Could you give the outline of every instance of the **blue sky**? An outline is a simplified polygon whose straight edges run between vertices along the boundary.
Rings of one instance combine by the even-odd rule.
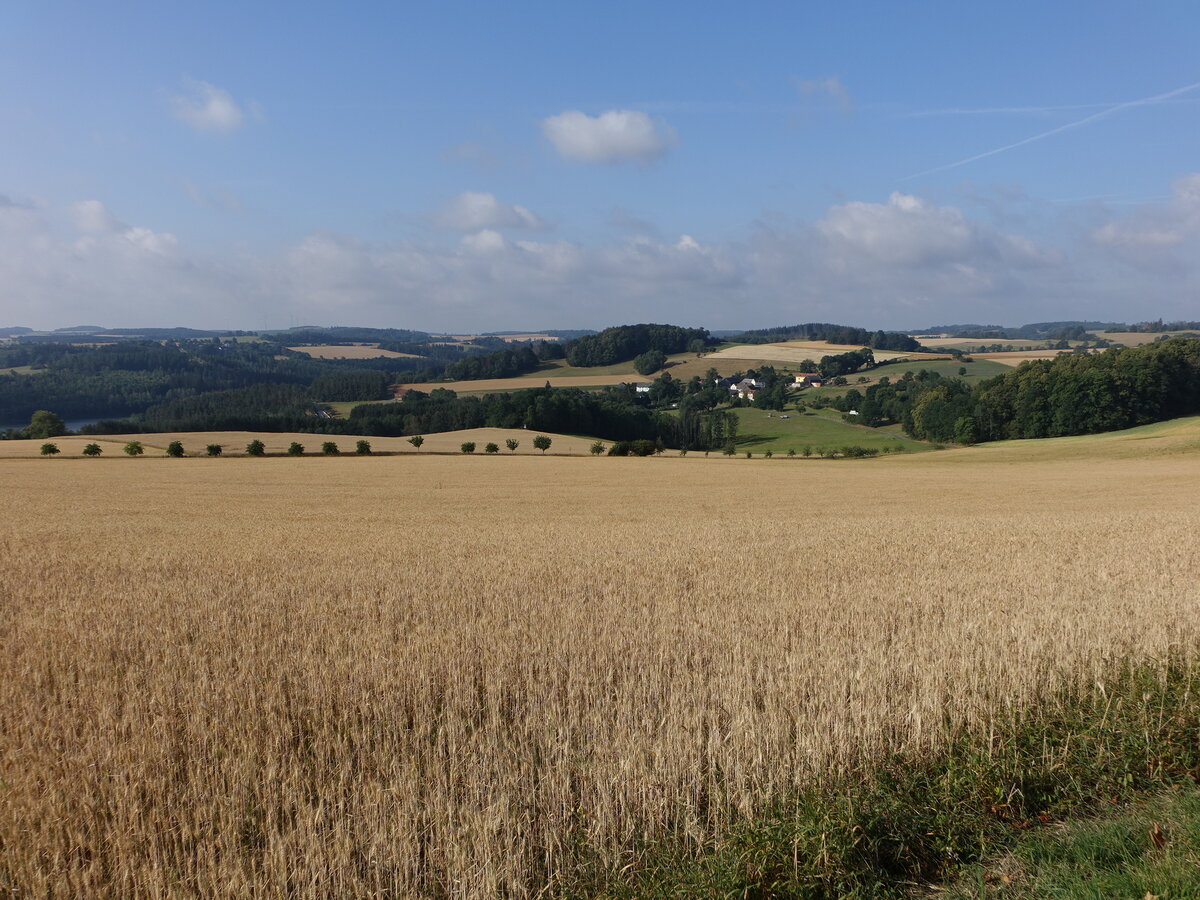
[[[257,328],[309,324],[361,324],[449,331],[570,327],[653,320],[732,329],[819,320],[885,327],[1086,319],[1200,318],[1200,55],[1200,6],[1194,3],[840,3],[203,4],[10,2],[0,8],[0,323],[52,328],[79,323]]]

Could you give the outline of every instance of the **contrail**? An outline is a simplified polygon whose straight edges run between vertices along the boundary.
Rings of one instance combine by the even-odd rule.
[[[997,148],[948,164],[913,174],[902,179],[906,181],[915,178],[944,171],[961,166],[1038,141],[1061,132],[1088,124],[1129,108],[1154,104],[1200,88],[1200,81],[1174,90],[1149,97],[1120,103],[1083,118],[1004,146]]]

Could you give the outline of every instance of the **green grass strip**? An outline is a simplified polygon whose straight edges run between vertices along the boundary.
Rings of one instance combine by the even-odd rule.
[[[1099,688],[1064,692],[1032,710],[963,735],[939,752],[896,756],[866,763],[856,773],[830,776],[824,783],[772,804],[757,820],[732,830],[713,846],[699,850],[669,838],[628,849],[618,868],[583,862],[561,897],[657,898],[708,897],[747,898],[909,898],[930,885],[947,882],[970,866],[1009,850],[1031,833],[1069,818],[1086,816],[1181,785],[1193,786],[1200,772],[1200,667],[1179,657],[1115,672]]]

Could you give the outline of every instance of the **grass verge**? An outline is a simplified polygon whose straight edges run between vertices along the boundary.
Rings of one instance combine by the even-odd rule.
[[[730,831],[717,843],[698,850],[679,837],[628,848],[619,865],[586,865],[564,894],[569,897],[910,898],[929,885],[949,882],[970,867],[1009,851],[1029,834],[1069,818],[1091,815],[1180,786],[1194,786],[1200,767],[1200,666],[1179,658],[1121,669],[1102,681],[1062,692],[1037,707],[959,735],[940,750],[908,753],[866,762],[855,770],[829,775],[824,782],[775,803],[755,820]]]
[[[947,900],[982,900],[999,897],[1008,900],[1106,900],[1118,897],[1159,900],[1200,897],[1200,790],[1174,785],[1175,789],[1099,817],[1032,832],[1001,858],[971,867],[949,888],[931,895]]]

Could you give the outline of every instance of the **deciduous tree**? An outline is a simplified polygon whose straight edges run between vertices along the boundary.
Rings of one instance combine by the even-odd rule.
[[[24,430],[24,436],[28,439],[43,439],[61,436],[67,434],[67,429],[61,417],[49,410],[37,410],[32,414],[30,423]]]

